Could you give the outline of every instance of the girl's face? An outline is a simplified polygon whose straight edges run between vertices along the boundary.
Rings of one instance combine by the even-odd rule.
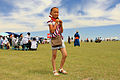
[[[57,18],[59,15],[59,9],[57,8],[53,8],[50,14],[51,14],[53,18]]]

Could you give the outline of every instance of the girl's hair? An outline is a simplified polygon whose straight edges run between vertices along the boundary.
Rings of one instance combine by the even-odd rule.
[[[59,9],[56,7],[52,7],[54,8],[51,8],[50,12],[53,12],[51,11],[55,8]]]

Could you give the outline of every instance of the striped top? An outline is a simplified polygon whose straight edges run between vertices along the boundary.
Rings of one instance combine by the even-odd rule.
[[[63,37],[61,33],[61,30],[60,25],[59,23],[56,27],[56,31],[55,29],[54,33],[50,33],[51,35],[51,37],[55,37],[59,35],[61,35],[62,39]],[[49,24],[47,25],[52,24],[54,28],[55,22],[53,20],[49,20],[47,23]]]

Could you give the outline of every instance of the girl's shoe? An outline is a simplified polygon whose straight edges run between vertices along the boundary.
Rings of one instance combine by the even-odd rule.
[[[67,74],[67,72],[62,68],[63,69],[59,69],[59,73]]]
[[[54,71],[53,72],[54,76],[59,76],[59,74],[56,70]]]

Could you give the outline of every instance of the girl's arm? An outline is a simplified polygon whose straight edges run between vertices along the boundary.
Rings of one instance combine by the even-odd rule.
[[[60,24],[61,33],[63,33],[63,27],[62,22],[63,24],[62,20],[59,20]]]

